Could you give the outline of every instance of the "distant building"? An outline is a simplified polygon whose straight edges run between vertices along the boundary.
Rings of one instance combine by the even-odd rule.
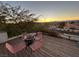
[[[65,21],[63,22],[52,22],[48,24],[48,28],[50,29],[57,28],[61,28],[64,29],[62,28],[67,29],[72,29],[79,30],[79,21]]]
[[[58,28],[60,26],[60,22],[52,22],[54,23],[50,23],[48,27],[50,29],[54,28]]]
[[[77,21],[73,21],[75,22],[67,22],[64,27],[64,28],[75,29],[79,30],[79,22]]]

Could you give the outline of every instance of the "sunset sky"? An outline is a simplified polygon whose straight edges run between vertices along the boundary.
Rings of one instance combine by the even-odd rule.
[[[62,1],[64,2],[60,1],[61,2],[57,1],[14,1],[16,2],[12,1],[6,1],[2,3],[8,3],[12,5],[13,6],[19,6],[19,5],[23,8],[31,10],[31,12],[36,14],[37,15],[41,15],[40,18],[39,22],[41,19],[42,23],[44,21],[54,21],[58,20],[56,21],[69,20],[76,20],[74,19],[78,20],[79,18],[79,1],[74,2],[72,1]]]

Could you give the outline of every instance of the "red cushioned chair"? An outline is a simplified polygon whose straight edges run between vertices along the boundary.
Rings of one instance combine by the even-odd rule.
[[[36,35],[35,40],[33,44],[31,46],[30,44],[30,48],[33,50],[31,51],[35,51],[39,49],[43,46],[43,37],[42,32],[37,32],[37,37]]]
[[[9,40],[5,45],[8,50],[13,54],[15,54],[22,50],[22,49],[26,48],[26,46],[25,42],[21,39],[11,39],[13,40]]]

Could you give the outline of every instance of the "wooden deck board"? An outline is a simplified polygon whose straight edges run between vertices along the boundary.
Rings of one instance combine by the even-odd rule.
[[[42,48],[37,51],[33,52],[30,56],[31,57],[79,57],[79,48],[77,46],[75,41],[72,41],[64,39],[53,37],[45,35],[44,36],[44,44]],[[5,44],[1,44],[0,47],[0,56],[3,57],[1,56],[6,57],[28,57],[28,55],[26,54],[29,52],[25,49],[21,51],[18,53],[16,54],[18,55],[14,55],[9,52],[5,47]]]

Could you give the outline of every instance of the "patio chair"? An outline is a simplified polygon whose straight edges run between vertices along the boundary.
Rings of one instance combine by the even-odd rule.
[[[13,39],[6,42],[5,46],[12,54],[16,54],[17,53],[25,48],[26,48],[26,46],[25,42],[21,39],[16,38],[18,39]]]
[[[37,37],[36,35],[34,43],[30,45],[30,48],[33,50],[31,51],[35,51],[39,49],[43,46],[43,37],[42,32],[37,32]]]

